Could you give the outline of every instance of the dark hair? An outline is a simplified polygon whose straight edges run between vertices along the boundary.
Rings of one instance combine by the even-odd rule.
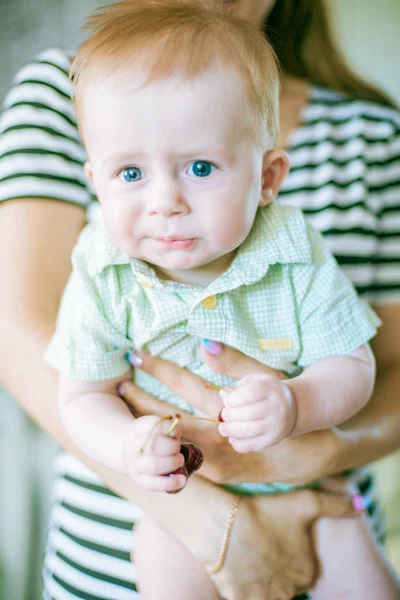
[[[395,103],[387,95],[352,72],[334,40],[329,21],[328,10],[323,0],[277,0],[270,14],[264,24],[264,31],[275,50],[283,71],[291,75],[306,79],[313,83],[323,85],[337,91],[346,93],[394,107]]]

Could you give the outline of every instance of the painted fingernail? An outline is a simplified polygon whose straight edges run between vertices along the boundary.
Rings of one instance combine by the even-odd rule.
[[[206,339],[202,339],[202,343],[206,351],[210,354],[214,356],[218,356],[221,353],[222,349],[222,345],[218,342],[212,340]]]
[[[174,495],[182,491],[186,485],[188,477],[187,470],[183,467],[180,468],[173,472],[168,474],[169,477],[176,477],[176,475],[184,475],[185,479],[182,485],[179,489],[172,491],[167,492],[167,494]]]
[[[372,499],[367,495],[357,494],[352,496],[352,500],[353,508],[357,511],[363,511],[369,508],[370,507],[372,503]]]
[[[143,364],[143,359],[134,352],[127,352],[125,355],[125,359],[129,362],[135,367],[140,368]]]
[[[122,397],[124,396],[125,390],[123,383],[122,385],[121,383],[118,387],[118,394]]]
[[[218,417],[217,417],[219,422],[223,423],[224,422],[224,418],[222,416],[222,410],[223,410],[222,408],[218,415]]]

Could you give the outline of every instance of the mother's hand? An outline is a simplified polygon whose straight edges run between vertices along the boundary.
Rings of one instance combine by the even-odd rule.
[[[242,482],[268,482],[279,481],[299,485],[305,484],[332,473],[332,458],[335,452],[335,436],[331,430],[313,432],[297,438],[289,438],[277,445],[258,453],[238,454],[231,446],[226,438],[221,436],[215,424],[189,419],[182,419],[183,437],[201,447],[205,460],[200,474],[219,484]],[[223,405],[217,390],[207,385],[203,379],[171,362],[139,352],[136,357],[142,361],[140,368],[168,386],[174,393],[183,398],[201,412],[212,419],[216,419]],[[273,373],[283,378],[284,375],[231,348],[217,345],[218,354],[211,354],[201,347],[202,358],[212,370],[226,374],[235,379],[239,379],[250,373]],[[131,406],[136,414],[156,414],[163,415],[171,413],[171,406],[157,400],[143,391],[133,383],[125,382],[123,388],[123,397]],[[134,361],[138,369],[138,360]]]
[[[318,574],[318,565],[313,547],[311,532],[314,522],[324,517],[337,518],[352,517],[356,515],[350,500],[344,496],[334,495],[308,490],[301,490],[282,495],[243,497],[232,532],[226,563],[219,573],[212,578],[221,596],[229,600],[290,600],[297,594],[304,592],[311,588]]]

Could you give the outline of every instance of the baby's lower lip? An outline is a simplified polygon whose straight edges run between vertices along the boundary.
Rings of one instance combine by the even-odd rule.
[[[164,247],[172,249],[183,250],[187,250],[192,246],[194,242],[194,238],[183,239],[157,238],[157,239]]]

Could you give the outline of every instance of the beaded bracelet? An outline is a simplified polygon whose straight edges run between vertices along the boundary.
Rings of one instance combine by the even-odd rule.
[[[229,546],[230,539],[233,527],[237,514],[239,506],[241,499],[241,495],[236,495],[230,512],[228,518],[226,525],[225,530],[221,544],[219,556],[215,565],[214,566],[206,565],[206,570],[209,575],[214,575],[220,571],[224,565],[226,558]]]

